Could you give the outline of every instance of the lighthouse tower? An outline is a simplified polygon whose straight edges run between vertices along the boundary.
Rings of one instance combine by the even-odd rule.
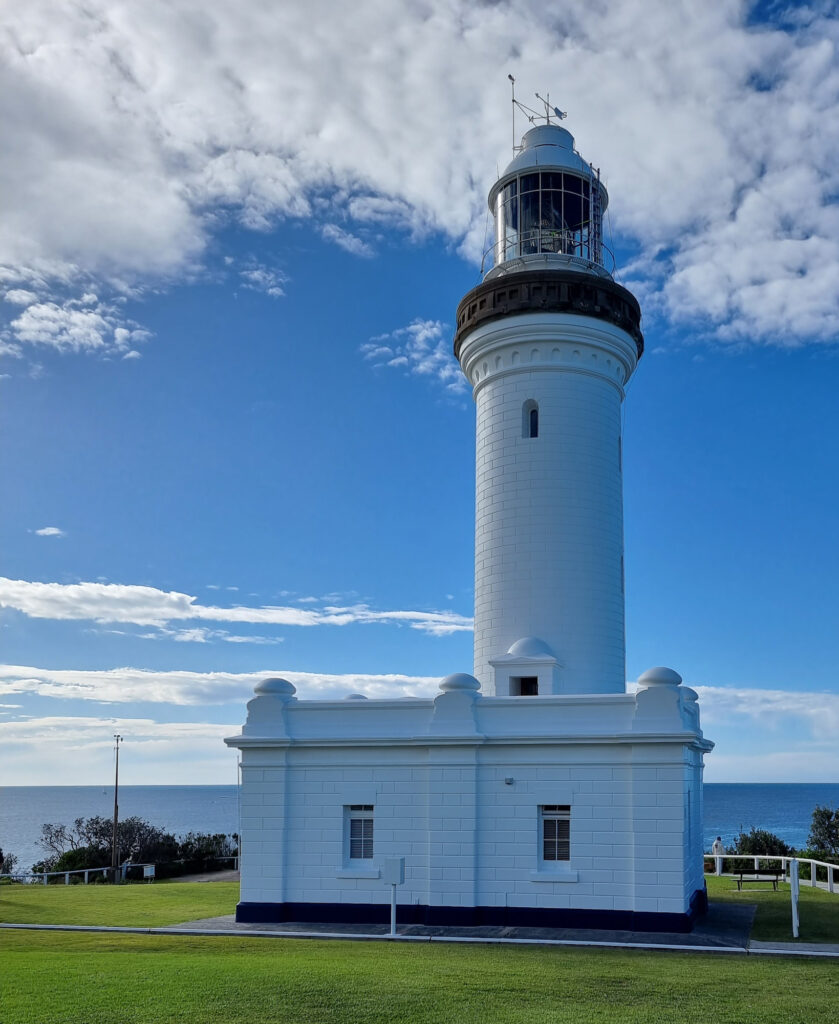
[[[534,126],[524,136],[518,153],[489,191],[489,206],[495,221],[495,240],[487,255],[483,282],[465,296],[458,307],[454,350],[473,391],[477,412],[474,672],[485,694],[499,696],[625,692],[625,672],[621,412],[624,390],[643,350],[639,306],[632,294],[613,280],[602,238],[602,218],[609,199],[598,173],[576,152],[572,135],[555,123]]]
[[[702,759],[713,747],[701,730],[697,695],[674,670],[658,666],[643,673],[630,693],[625,686],[621,432],[621,401],[643,348],[638,303],[610,274],[600,226],[608,198],[597,172],[580,157],[567,130],[549,122],[528,130],[519,152],[489,192],[496,233],[483,282],[463,299],[457,313],[455,352],[474,392],[477,409],[475,676],[454,670],[431,696],[370,699],[356,693],[339,700],[306,700],[289,680],[271,677],[258,683],[241,733],[224,741],[241,754],[241,894],[236,920],[247,922],[307,921],[387,924],[394,897],[398,925],[605,928],[641,931],[688,931],[706,903],[702,849]]]

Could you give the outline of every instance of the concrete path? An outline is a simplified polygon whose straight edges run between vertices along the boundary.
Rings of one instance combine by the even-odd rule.
[[[711,903],[707,914],[689,934],[677,933],[621,931],[617,930],[489,926],[465,927],[409,925],[396,925],[400,937],[431,940],[560,942],[581,945],[638,945],[648,947],[737,949],[741,951],[746,947],[756,908],[752,905],[741,906],[724,903]],[[174,928],[208,932],[222,930],[235,934],[249,933],[295,935],[302,937],[335,936],[377,938],[387,938],[389,926],[384,924],[350,924],[295,922],[244,924],[236,922],[233,914],[183,923]]]
[[[641,949],[661,951],[731,953],[744,955],[801,956],[839,958],[839,944],[749,942],[749,935],[756,909],[755,905],[735,905],[711,901],[708,913],[689,934],[570,929],[485,927],[466,928],[414,926],[397,926],[398,935],[390,936],[386,925],[347,925],[304,922],[286,922],[274,924],[238,924],[232,915],[197,920],[168,927],[119,927],[68,925],[0,924],[0,929],[18,929],[51,931],[109,932],[172,935],[357,940],[378,941],[474,943]],[[217,880],[215,874],[207,880]]]
[[[219,882],[240,881],[240,872],[237,870],[224,870],[219,871],[173,877],[170,881],[177,882]]]

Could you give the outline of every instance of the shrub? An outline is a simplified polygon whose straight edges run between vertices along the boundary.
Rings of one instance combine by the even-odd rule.
[[[229,865],[229,858],[238,852],[238,836],[190,832],[180,840],[135,815],[118,822],[119,862],[151,863],[156,865],[156,877],[165,878],[194,872],[219,870]],[[44,823],[39,843],[49,854],[31,868],[34,873],[81,870],[111,865],[113,824],[111,819],[95,816],[90,818],[76,818],[72,826],[56,823]],[[141,877],[140,870],[131,873],[131,877]]]
[[[826,859],[824,855],[839,856],[839,808],[817,806],[813,811],[810,832],[808,838],[808,845],[822,855],[816,859]]]
[[[794,848],[788,845],[776,835],[765,830],[751,828],[748,833],[742,832],[736,837],[733,848],[726,852],[745,855],[786,856],[793,856],[795,852]]]
[[[6,874],[13,873],[15,870],[19,859],[14,854],[2,852],[4,851],[0,848],[0,874]]]

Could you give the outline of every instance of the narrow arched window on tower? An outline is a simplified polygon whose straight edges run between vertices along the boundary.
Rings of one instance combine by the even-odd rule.
[[[523,414],[522,433],[524,438],[537,438],[539,435],[539,410],[538,403],[534,400],[527,400],[523,406]]]

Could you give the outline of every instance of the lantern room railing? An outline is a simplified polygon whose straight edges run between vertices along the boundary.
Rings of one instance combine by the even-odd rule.
[[[589,267],[598,266],[613,276],[616,266],[613,254],[602,242],[595,248],[585,239],[581,239],[577,233],[552,228],[539,228],[522,233],[495,243],[485,251],[482,258],[481,273],[486,274],[495,267],[525,257],[540,255],[567,257],[566,263],[582,263]]]

